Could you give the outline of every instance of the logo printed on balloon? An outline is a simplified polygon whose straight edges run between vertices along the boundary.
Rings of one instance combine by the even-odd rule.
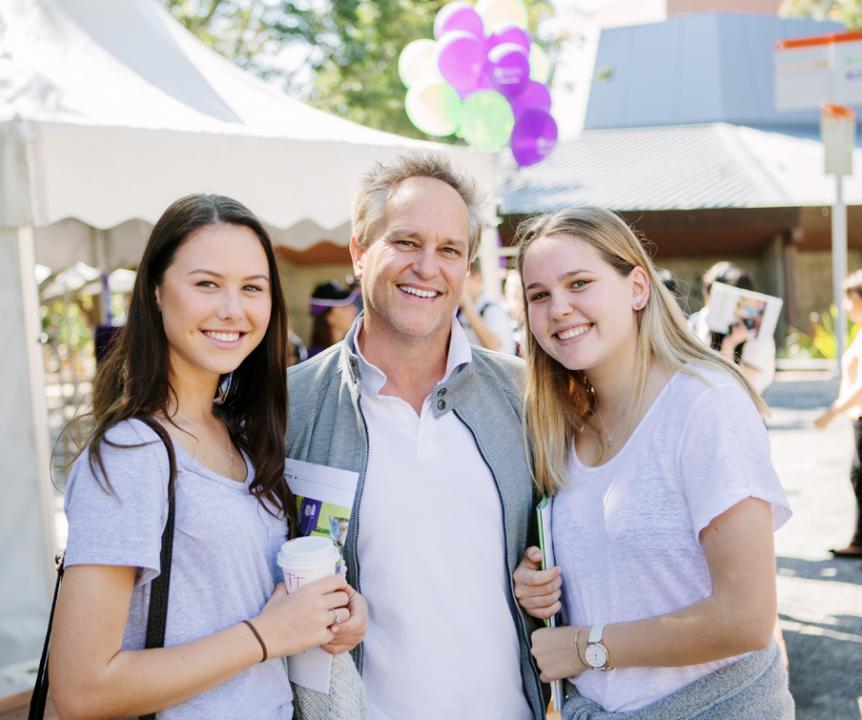
[[[492,49],[488,56],[492,70],[491,76],[493,84],[498,90],[509,98],[513,98],[519,94],[529,79],[530,68],[527,54],[522,47],[513,43],[506,43]]]

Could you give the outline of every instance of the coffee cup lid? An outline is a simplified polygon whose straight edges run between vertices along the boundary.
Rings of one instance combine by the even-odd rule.
[[[338,550],[330,539],[322,536],[309,536],[290,540],[284,543],[278,554],[277,559],[278,564],[283,567],[311,567],[321,564],[334,562],[339,556]]]

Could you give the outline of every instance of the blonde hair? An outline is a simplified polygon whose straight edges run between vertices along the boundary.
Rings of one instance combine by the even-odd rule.
[[[415,177],[424,177],[438,180],[450,186],[461,196],[469,211],[469,260],[474,257],[478,249],[481,226],[481,204],[475,182],[472,178],[455,170],[449,160],[444,155],[426,152],[403,154],[388,162],[378,162],[363,176],[353,204],[352,221],[352,231],[361,247],[367,247],[374,241],[385,216],[386,203],[394,194],[402,182]]]
[[[637,399],[635,415],[645,388],[648,370],[653,359],[672,369],[694,374],[685,364],[695,363],[721,369],[731,374],[748,392],[761,413],[766,413],[766,405],[738,368],[702,343],[691,331],[677,302],[663,286],[648,252],[626,223],[612,212],[598,208],[580,208],[536,217],[522,222],[516,233],[518,247],[517,266],[523,277],[524,256],[537,239],[553,235],[566,235],[579,238],[596,249],[603,260],[625,277],[636,267],[641,267],[649,278],[650,290],[646,304],[636,315],[638,337],[634,395]],[[537,342],[529,328],[529,313],[525,311],[527,378],[525,400],[526,430],[534,458],[534,480],[539,491],[550,496],[564,485],[570,453],[576,432],[585,429],[600,435],[590,420],[597,407],[595,392],[583,371],[567,369],[547,354]]]

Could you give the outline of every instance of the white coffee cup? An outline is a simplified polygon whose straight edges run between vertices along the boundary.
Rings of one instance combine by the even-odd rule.
[[[308,582],[336,574],[342,574],[342,560],[338,549],[330,539],[326,537],[313,535],[287,541],[282,546],[277,556],[277,562],[283,572],[287,592],[292,593]]]

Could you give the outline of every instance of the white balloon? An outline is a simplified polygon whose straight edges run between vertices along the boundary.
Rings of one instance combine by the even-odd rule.
[[[411,122],[424,133],[433,136],[446,136],[455,133],[458,129],[460,122],[460,113],[461,101],[456,91],[445,81],[421,85],[415,85],[408,90],[405,101],[405,109]]]
[[[439,71],[436,58],[437,46],[435,41],[428,39],[418,39],[407,44],[402,51],[398,60],[398,71],[402,81],[408,88],[419,85],[443,81]]]
[[[547,83],[550,75],[550,63],[546,53],[541,47],[533,43],[531,46],[529,54],[530,68],[530,78],[535,81],[542,83]]]
[[[523,0],[478,0],[475,6],[484,23],[486,34],[490,34],[493,30],[502,25],[514,25],[528,30],[528,12]]]

